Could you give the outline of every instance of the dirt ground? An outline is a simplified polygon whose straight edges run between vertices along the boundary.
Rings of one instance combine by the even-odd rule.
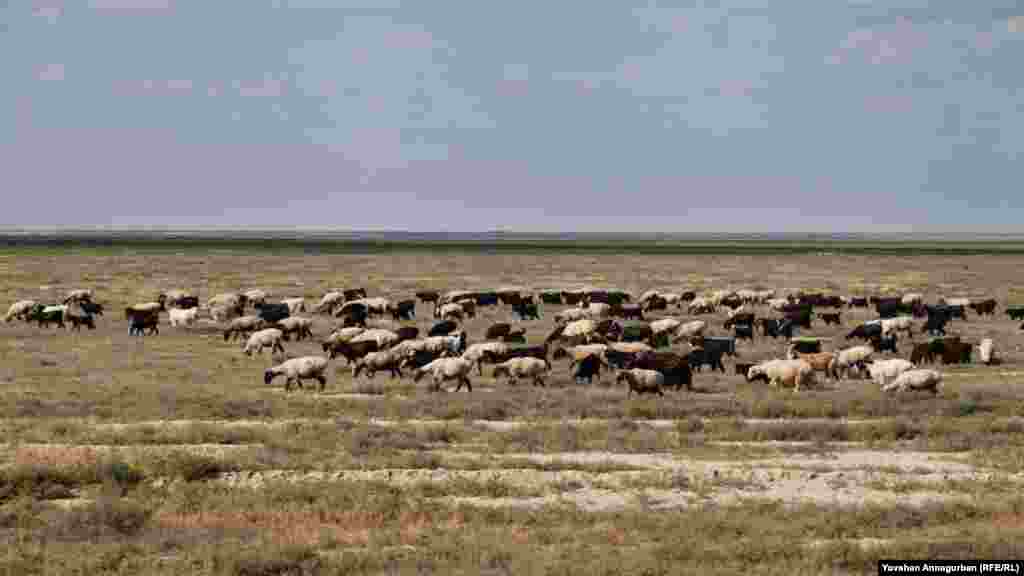
[[[1024,402],[1020,323],[1005,316],[1006,304],[1024,304],[1017,274],[1023,259],[1015,256],[667,256],[438,253],[356,255],[276,254],[268,252],[115,253],[111,251],[0,252],[0,308],[25,297],[56,304],[69,289],[89,287],[107,310],[95,329],[78,332],[14,322],[0,325],[0,426],[3,430],[0,528],[15,552],[3,565],[9,571],[29,563],[42,542],[61,541],[53,570],[94,569],[101,560],[156,573],[270,572],[262,548],[314,572],[562,573],[604,561],[617,570],[724,573],[757,565],[809,573],[859,573],[878,558],[908,554],[1007,557],[1023,542]],[[473,377],[473,391],[433,393],[408,378],[353,378],[343,359],[333,360],[326,392],[283,391],[281,380],[265,387],[261,375],[279,358],[243,356],[238,342],[225,342],[211,319],[191,328],[170,328],[164,315],[158,336],[130,337],[122,308],[172,288],[192,289],[204,300],[219,292],[263,288],[276,298],[303,296],[310,309],[328,290],[356,287],[397,300],[423,289],[484,289],[506,285],[537,289],[597,285],[641,292],[753,288],[820,290],[844,295],[922,292],[932,303],[940,296],[995,297],[1001,304],[995,316],[953,321],[952,331],[973,342],[993,337],[1003,362],[996,366],[937,367],[947,379],[942,394],[883,395],[869,380],[826,381],[800,394],[744,382],[727,360],[726,373],[695,373],[695,390],[628,398],[609,373],[591,387],[573,383],[565,360],[556,361],[546,389],[495,382],[489,371]],[[802,334],[830,338],[825,350],[849,346],[843,335],[873,313],[844,309],[842,327],[826,327],[819,321]],[[738,344],[738,361],[751,362],[783,355],[785,341],[760,337]],[[338,321],[304,312],[315,319],[313,341],[285,343],[287,357],[322,353],[319,342]],[[495,321],[519,322],[501,305],[465,322],[471,344]],[[542,306],[542,319],[523,322],[530,343],[541,343],[561,306]],[[112,461],[138,471],[142,478],[110,500]],[[60,533],[29,523],[23,498],[51,508]],[[134,506],[146,512],[138,530],[121,529],[116,519]],[[236,547],[227,561],[203,541],[213,532]],[[430,305],[418,304],[414,324],[425,332],[433,322]],[[712,335],[727,335],[720,313],[701,316]],[[330,503],[366,515],[334,519],[319,508]],[[794,537],[814,552],[801,557],[779,552]],[[725,562],[729,541],[760,552]],[[961,537],[987,522],[1004,530],[984,532],[968,547]],[[43,469],[61,477],[46,481],[68,489],[39,492]],[[505,558],[509,541],[533,560]],[[103,550],[82,555],[83,546],[98,539]],[[691,319],[683,309],[649,314]],[[262,562],[266,572],[245,572],[246,562]],[[903,339],[897,357],[909,357],[911,343]],[[176,529],[196,532],[196,537],[169,536]],[[694,556],[678,556],[683,541]],[[453,548],[453,537],[471,545]]]

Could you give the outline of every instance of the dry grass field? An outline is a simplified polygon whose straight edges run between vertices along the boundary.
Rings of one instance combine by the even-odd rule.
[[[1007,303],[1024,303],[1018,275],[1024,256],[670,255],[515,253],[453,250],[357,254],[275,253],[269,244],[264,250],[9,249],[0,251],[0,307],[26,297],[56,303],[69,288],[90,287],[108,310],[94,331],[74,332],[16,322],[0,325],[0,528],[6,552],[0,555],[0,574],[226,574],[241,575],[384,574],[873,574],[878,558],[1024,558],[1024,375],[1023,332],[1003,313]],[[971,341],[994,337],[1004,363],[946,368],[943,393],[884,395],[869,381],[824,382],[799,394],[745,382],[727,361],[727,373],[695,373],[696,390],[630,398],[608,375],[592,386],[574,384],[562,359],[545,388],[496,384],[489,372],[473,378],[473,391],[431,393],[426,381],[354,378],[342,358],[332,361],[325,393],[263,385],[271,355],[249,358],[212,327],[170,328],[164,319],[158,336],[130,337],[122,308],[172,288],[194,289],[204,300],[215,293],[263,287],[276,298],[303,296],[311,306],[329,289],[363,287],[371,294],[405,299],[418,289],[492,288],[507,284],[538,288],[591,284],[630,290],[740,288],[810,289],[845,294],[921,291],[932,302],[940,295],[992,296],[1001,303],[996,316],[953,321],[952,331]],[[760,338],[738,344],[740,362],[782,356],[784,341]],[[465,323],[470,342],[479,341],[491,322],[513,321],[510,308],[498,306]],[[842,335],[870,313],[844,310],[842,329],[816,323],[810,332],[845,347]],[[337,321],[317,316],[314,341],[284,343],[288,356],[322,353],[318,343]],[[544,306],[541,319],[524,323],[530,343],[543,341],[560,306]],[[424,331],[432,324],[431,307],[418,304],[416,324]],[[705,315],[712,334],[725,335],[724,314]],[[908,357],[911,345],[903,340],[899,356]]]

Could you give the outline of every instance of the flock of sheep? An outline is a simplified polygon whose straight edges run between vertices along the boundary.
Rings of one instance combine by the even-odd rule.
[[[314,379],[324,391],[330,361],[341,356],[356,377],[384,372],[399,378],[411,368],[414,383],[429,376],[436,391],[449,381],[472,392],[471,374],[483,374],[483,364],[493,364],[493,377],[545,386],[552,360],[570,359],[570,370],[577,382],[601,377],[602,370],[614,370],[631,393],[661,393],[668,387],[692,389],[694,373],[706,366],[724,372],[723,356],[737,356],[736,341],[753,340],[758,326],[764,337],[787,339],[784,357],[753,363],[735,362],[736,373],[753,380],[798,390],[813,385],[820,374],[827,378],[869,377],[885,391],[941,391],[942,373],[922,366],[939,358],[945,364],[970,362],[974,345],[946,335],[945,326],[954,319],[966,319],[969,310],[980,315],[995,314],[995,300],[940,299],[935,305],[925,304],[922,294],[881,297],[843,297],[798,293],[779,298],[772,290],[719,290],[704,294],[649,291],[636,298],[624,291],[595,289],[530,291],[516,287],[482,291],[416,292],[415,297],[396,301],[383,297],[368,297],[364,289],[334,290],[308,309],[304,298],[287,298],[273,303],[265,290],[218,294],[201,306],[198,296],[183,290],[166,291],[153,300],[124,308],[130,335],[159,334],[160,315],[166,312],[171,327],[191,327],[201,320],[201,312],[222,329],[225,342],[243,336],[242,351],[248,357],[266,350],[285,355],[284,341],[312,338],[314,322],[306,313],[338,318],[339,324],[320,344],[326,356],[305,356],[288,359],[263,371],[265,385],[283,376],[286,390]],[[59,305],[23,300],[13,303],[4,318],[48,325],[95,328],[95,317],[104,315],[91,290],[73,290]],[[556,324],[542,344],[527,345],[524,327],[498,321],[487,328],[481,341],[470,343],[463,323],[488,307],[506,306],[523,321],[541,319],[541,306],[565,306],[552,316]],[[863,339],[865,344],[829,352],[821,352],[821,339],[795,337],[794,330],[811,328],[814,318],[840,325],[842,309],[873,307],[880,318],[858,324],[846,337]],[[941,336],[915,345],[909,359],[880,359],[882,351],[896,352],[898,334],[914,334],[916,319],[924,320],[919,332]],[[706,336],[710,320],[666,316],[671,308],[694,316],[727,311],[723,328],[733,332],[731,336]],[[415,319],[417,303],[431,306],[435,322],[425,336],[416,326],[400,323]],[[985,338],[977,346],[980,360],[987,364],[998,361],[993,339]],[[670,350],[674,342],[689,345],[685,353]],[[1007,309],[1012,318],[1024,317],[1023,309]],[[391,316],[395,321],[386,326],[374,317]]]

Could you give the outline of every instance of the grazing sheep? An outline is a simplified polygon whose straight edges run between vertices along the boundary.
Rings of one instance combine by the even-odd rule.
[[[320,356],[306,356],[287,360],[279,365],[267,369],[264,374],[264,381],[266,385],[270,385],[275,377],[285,375],[285,390],[290,391],[293,380],[301,389],[303,386],[302,381],[306,379],[316,379],[319,383],[319,390],[323,392],[326,385],[325,373],[328,365],[328,360]]]
[[[832,376],[838,380],[844,378],[851,367],[855,364],[868,361],[876,350],[872,346],[864,345],[847,348],[838,353],[833,364],[832,372]]]
[[[48,306],[41,304],[36,304],[30,311],[27,316],[27,321],[37,321],[40,327],[48,327],[50,323],[55,323],[61,328],[65,328],[64,319],[64,312],[67,305],[52,305]]]
[[[351,364],[356,360],[372,352],[378,351],[380,348],[375,340],[368,340],[359,342],[345,341],[336,341],[326,344],[330,360],[340,355],[346,359],[346,364]]]
[[[895,333],[899,331],[905,331],[908,335],[912,335],[913,323],[913,318],[909,316],[899,316],[899,317],[884,319],[881,320],[882,332],[883,335],[887,335]]]
[[[903,295],[901,299],[901,303],[905,305],[911,305],[924,303],[923,302],[924,297],[923,294],[917,293],[908,293]]]
[[[166,306],[177,308],[191,308],[198,307],[198,297],[195,296],[187,291],[178,289],[174,289],[163,293],[166,299]]]
[[[437,302],[440,298],[440,293],[436,291],[430,290],[426,290],[422,291],[418,291],[414,294],[421,302],[426,303]]]
[[[665,386],[673,386],[679,391],[684,385],[688,390],[692,390],[692,369],[687,358],[672,352],[661,352],[652,351],[638,353],[633,360],[628,364],[628,368],[640,368],[659,371],[666,377]]]
[[[814,368],[804,360],[772,360],[750,367],[746,378],[751,381],[761,376],[767,377],[770,385],[777,388],[781,385],[794,388],[794,392],[799,392],[801,386],[806,386],[812,384],[814,379]]]
[[[261,354],[264,347],[271,347],[271,353],[279,350],[282,354],[286,353],[281,342],[283,338],[283,331],[277,328],[267,328],[255,332],[249,336],[243,347],[243,352],[248,356],[252,356],[253,352]]]
[[[72,322],[72,330],[79,331],[82,325],[86,326],[91,330],[95,330],[95,325],[92,314],[82,307],[88,301],[74,300],[69,304],[62,305],[62,315],[64,320]]]
[[[525,328],[519,328],[508,333],[501,337],[501,341],[505,343],[519,343],[526,344]]]
[[[835,352],[825,352],[802,354],[791,350],[790,355],[790,359],[799,359],[808,362],[816,372],[823,372],[826,377],[830,376],[832,366],[836,358]]]
[[[323,348],[325,352],[328,350],[330,342],[331,343],[349,342],[351,339],[365,331],[365,329],[360,327],[344,327],[331,333],[323,342]]]
[[[412,320],[415,316],[415,311],[416,301],[412,299],[406,299],[398,302],[390,311],[394,320],[396,321],[403,320]]]
[[[929,369],[915,369],[903,372],[894,380],[881,389],[885,392],[897,391],[901,392],[909,390],[916,391],[927,390],[931,390],[935,396],[941,392],[943,378],[942,374],[937,371]]]
[[[650,327],[655,338],[663,334],[667,335],[676,331],[682,326],[682,322],[674,318],[664,318],[650,322]]]
[[[479,375],[483,376],[482,367],[484,361],[488,356],[487,352],[498,355],[503,355],[507,353],[508,347],[507,343],[492,341],[473,343],[462,353],[461,357],[477,365]]]
[[[367,341],[373,341],[377,343],[379,349],[383,350],[392,346],[398,342],[398,335],[390,330],[380,329],[368,329],[351,339],[352,343]]]
[[[497,379],[504,375],[511,381],[518,381],[519,378],[532,378],[535,386],[546,387],[544,378],[551,367],[546,361],[531,357],[520,357],[511,359],[496,365],[493,372],[493,377]]]
[[[428,336],[425,340],[424,349],[447,356],[460,356],[466,347],[466,332],[460,332],[454,335],[442,336]]]
[[[981,362],[987,365],[991,364],[998,363],[994,341],[990,338],[984,338],[979,345],[979,357]]]
[[[597,323],[590,319],[582,319],[570,322],[563,327],[558,338],[563,341],[573,343],[590,343],[598,341],[603,338],[597,333]]]
[[[210,298],[207,303],[209,308],[220,307],[236,310],[238,315],[243,314],[244,308],[248,301],[246,295],[235,293],[221,293]]]
[[[966,297],[959,297],[955,298],[940,298],[939,303],[941,305],[951,306],[953,307],[958,306],[966,308],[970,306],[971,302],[970,298]]]
[[[416,370],[413,376],[413,381],[418,382],[423,376],[430,374],[434,383],[433,391],[440,391],[443,381],[458,380],[458,385],[455,391],[459,391],[465,383],[468,392],[472,392],[472,385],[468,376],[472,369],[473,363],[460,357],[439,358]]]
[[[447,303],[440,307],[437,312],[436,317],[444,319],[449,319],[462,320],[464,316],[464,308],[458,303]]]
[[[501,322],[492,325],[486,329],[485,336],[484,336],[486,340],[497,340],[508,334],[511,330],[511,325],[505,322]]]
[[[610,365],[600,355],[592,354],[587,356],[578,362],[578,366],[576,370],[573,374],[574,378],[577,383],[583,379],[587,380],[588,384],[592,384],[594,376],[600,377],[602,367],[610,369]]]
[[[716,306],[714,302],[707,298],[696,298],[688,304],[687,310],[689,314],[714,313]]]
[[[88,301],[92,299],[92,289],[77,289],[69,291],[63,302],[65,305],[73,302]]]
[[[150,334],[159,334],[159,316],[157,311],[150,312],[141,312],[131,315],[130,320],[129,335],[145,335],[145,331],[148,330]]]
[[[585,309],[590,318],[607,318],[611,317],[612,307],[610,304],[599,302],[591,302]]]
[[[361,371],[365,369],[368,378],[373,378],[376,372],[387,370],[391,372],[393,378],[401,378],[402,376],[400,365],[404,358],[390,350],[372,352],[363,357],[356,360],[353,370],[353,377],[358,377]]]
[[[554,315],[554,317],[557,324],[563,324],[586,319],[589,319],[589,311],[585,308],[568,308]]]
[[[700,320],[695,320],[683,324],[679,326],[675,333],[676,338],[683,338],[688,339],[702,335],[707,325],[706,321]]]
[[[603,356],[607,348],[606,344],[599,343],[595,344],[591,344],[572,346],[567,348],[563,347],[559,347],[555,349],[552,355],[553,359],[558,360],[562,358],[572,358],[571,368],[572,364],[579,361],[588,356],[594,354]]]
[[[452,320],[443,320],[445,321],[438,322],[433,325],[428,332],[428,336],[442,336],[447,335],[454,331],[458,328],[458,324]]]
[[[300,297],[291,298],[284,299],[280,302],[287,306],[291,316],[300,312],[305,312],[305,303],[304,298]]]
[[[165,301],[166,303],[166,297],[161,294],[156,302],[138,303],[126,308],[126,319],[130,320],[135,313],[141,313],[160,312],[166,310]]]
[[[282,303],[274,303],[263,301],[259,301],[254,304],[254,309],[258,310],[258,316],[269,324],[273,324],[290,316],[290,311],[288,306]]]
[[[198,319],[198,308],[181,309],[177,308],[173,308],[168,311],[169,322],[172,327],[189,326],[193,325]]]
[[[868,371],[872,380],[879,386],[884,389],[890,381],[894,380],[904,372],[911,370],[915,367],[909,360],[898,359],[880,360],[876,360],[867,364]]]
[[[250,315],[237,318],[230,321],[224,332],[224,341],[234,340],[241,336],[247,336],[265,326],[263,321],[259,316]]]
[[[269,292],[261,289],[251,289],[241,294],[246,298],[247,303],[255,307],[256,306],[265,302],[270,296]]]
[[[335,307],[344,303],[345,298],[343,292],[335,292],[337,291],[325,294],[315,308],[315,313],[326,314],[333,314]]]
[[[313,320],[310,318],[293,316],[280,320],[276,323],[277,327],[281,329],[287,342],[291,334],[296,334],[296,341],[301,341],[307,337],[313,338],[312,328]]]
[[[35,300],[21,300],[12,304],[4,318],[4,322],[9,322],[16,318],[24,320],[27,319],[28,314],[37,303]]]
[[[615,382],[626,382],[628,385],[628,396],[635,392],[638,394],[649,393],[655,393],[660,396],[664,396],[663,389],[665,382],[665,376],[661,372],[639,368],[632,368],[632,369],[620,371]]]

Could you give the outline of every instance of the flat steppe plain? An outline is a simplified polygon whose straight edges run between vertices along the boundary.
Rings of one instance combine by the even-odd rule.
[[[94,331],[75,332],[15,322],[0,325],[0,530],[7,552],[0,556],[0,572],[14,574],[641,574],[873,574],[878,558],[1024,558],[1024,389],[1020,325],[1005,316],[1006,303],[1024,303],[1019,274],[1024,255],[870,255],[823,253],[781,255],[573,253],[450,249],[323,254],[313,250],[277,250],[271,242],[262,248],[160,247],[134,248],[28,247],[0,250],[0,308],[24,297],[56,303],[69,288],[90,287],[108,310]],[[435,393],[407,378],[354,379],[343,359],[332,361],[327,389],[283,392],[280,379],[268,388],[261,378],[271,356],[247,358],[209,322],[185,330],[162,323],[159,336],[130,337],[122,308],[172,288],[193,289],[204,300],[215,293],[263,287],[276,298],[302,296],[313,306],[330,288],[365,287],[370,294],[405,299],[418,289],[496,288],[507,284],[539,289],[595,284],[632,291],[734,288],[808,289],[850,294],[920,291],[932,302],[940,295],[992,296],[1001,303],[996,315],[952,322],[952,331],[971,341],[994,337],[1003,359],[1001,365],[941,367],[947,381],[942,394],[883,395],[869,381],[824,382],[799,394],[748,383],[732,372],[695,374],[695,390],[632,398],[607,375],[592,386],[573,384],[565,359],[557,362],[547,388],[496,383],[488,371],[473,378],[474,391]],[[847,345],[842,336],[871,313],[844,309],[841,329],[817,322],[807,334],[833,338],[826,350]],[[784,341],[760,337],[738,345],[740,362],[781,356]],[[321,354],[319,342],[337,321],[316,315],[314,341],[286,342],[287,355]],[[507,307],[494,307],[464,323],[472,343],[495,321],[515,321]],[[542,319],[523,322],[530,343],[542,342],[561,306],[542,306]],[[425,331],[433,323],[430,306],[418,304],[415,324]],[[724,335],[724,314],[704,315],[711,334]],[[652,313],[690,319],[684,310]],[[911,343],[902,340],[899,356],[908,357]]]

